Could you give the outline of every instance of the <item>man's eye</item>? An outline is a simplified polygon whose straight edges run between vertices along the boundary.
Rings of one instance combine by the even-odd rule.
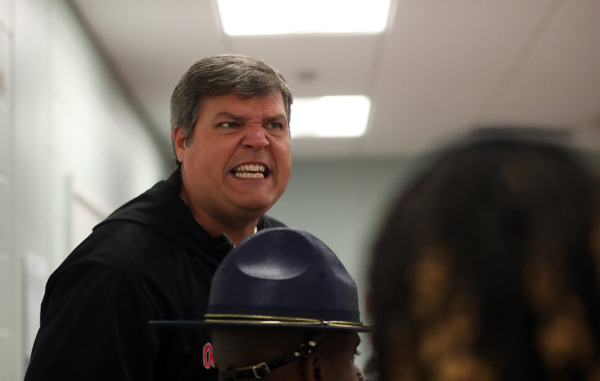
[[[361,355],[361,352],[359,351],[355,351],[353,355],[353,359],[356,360],[357,357]]]
[[[274,129],[283,129],[284,127],[283,123],[273,122],[268,124],[269,128]]]
[[[239,126],[240,125],[236,122],[223,122],[218,125],[219,127],[230,128],[235,128]]]

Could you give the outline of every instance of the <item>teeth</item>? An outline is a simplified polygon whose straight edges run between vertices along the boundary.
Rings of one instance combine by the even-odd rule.
[[[255,178],[253,179],[263,178],[265,177],[263,173],[257,172],[259,173],[240,172],[236,172],[235,175],[236,177],[241,178]]]
[[[264,173],[266,169],[264,165],[260,165],[256,164],[257,165],[248,164],[250,165],[243,165],[236,167],[233,171],[235,176],[239,178],[263,178],[265,177]]]
[[[264,172],[265,170],[265,166],[263,165],[255,165],[249,164],[251,165],[242,165],[234,169],[235,172]]]

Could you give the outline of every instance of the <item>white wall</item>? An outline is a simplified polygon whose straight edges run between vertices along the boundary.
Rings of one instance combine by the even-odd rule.
[[[15,288],[19,283],[18,268],[18,261],[13,249],[12,238],[13,230],[11,224],[12,183],[11,172],[11,147],[10,143],[12,131],[10,127],[10,80],[11,72],[9,55],[11,42],[10,33],[11,13],[9,0],[0,0],[0,378],[9,380],[16,379],[21,360],[20,345],[20,329],[19,325],[20,313],[18,309],[20,305],[20,296]]]
[[[143,191],[168,174],[172,166],[166,142],[156,142],[148,132],[143,119],[137,114],[65,0],[0,0],[0,380],[22,380],[32,338],[38,320],[39,300],[46,277],[70,251],[70,224],[73,189],[106,212]]]

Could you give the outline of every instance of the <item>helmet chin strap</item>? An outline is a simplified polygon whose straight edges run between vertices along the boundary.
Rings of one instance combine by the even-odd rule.
[[[220,372],[223,381],[232,381],[251,378],[258,379],[265,377],[273,370],[310,355],[316,348],[319,342],[320,336],[319,332],[312,334],[308,341],[300,345],[293,350],[282,356],[272,360],[241,368],[230,367],[226,370]]]

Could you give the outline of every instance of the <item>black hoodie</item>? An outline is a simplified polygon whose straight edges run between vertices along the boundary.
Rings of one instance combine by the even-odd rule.
[[[182,175],[178,169],[165,181],[161,181],[149,190],[118,209],[104,221],[95,227],[93,233],[76,248],[49,278],[41,308],[41,325],[35,340],[25,380],[145,380],[218,380],[208,333],[204,328],[197,327],[149,326],[150,320],[198,320],[203,318],[208,300],[211,281],[216,268],[232,247],[230,240],[224,235],[212,237],[196,222],[189,209],[179,196]],[[278,221],[263,215],[257,229],[285,226]]]

